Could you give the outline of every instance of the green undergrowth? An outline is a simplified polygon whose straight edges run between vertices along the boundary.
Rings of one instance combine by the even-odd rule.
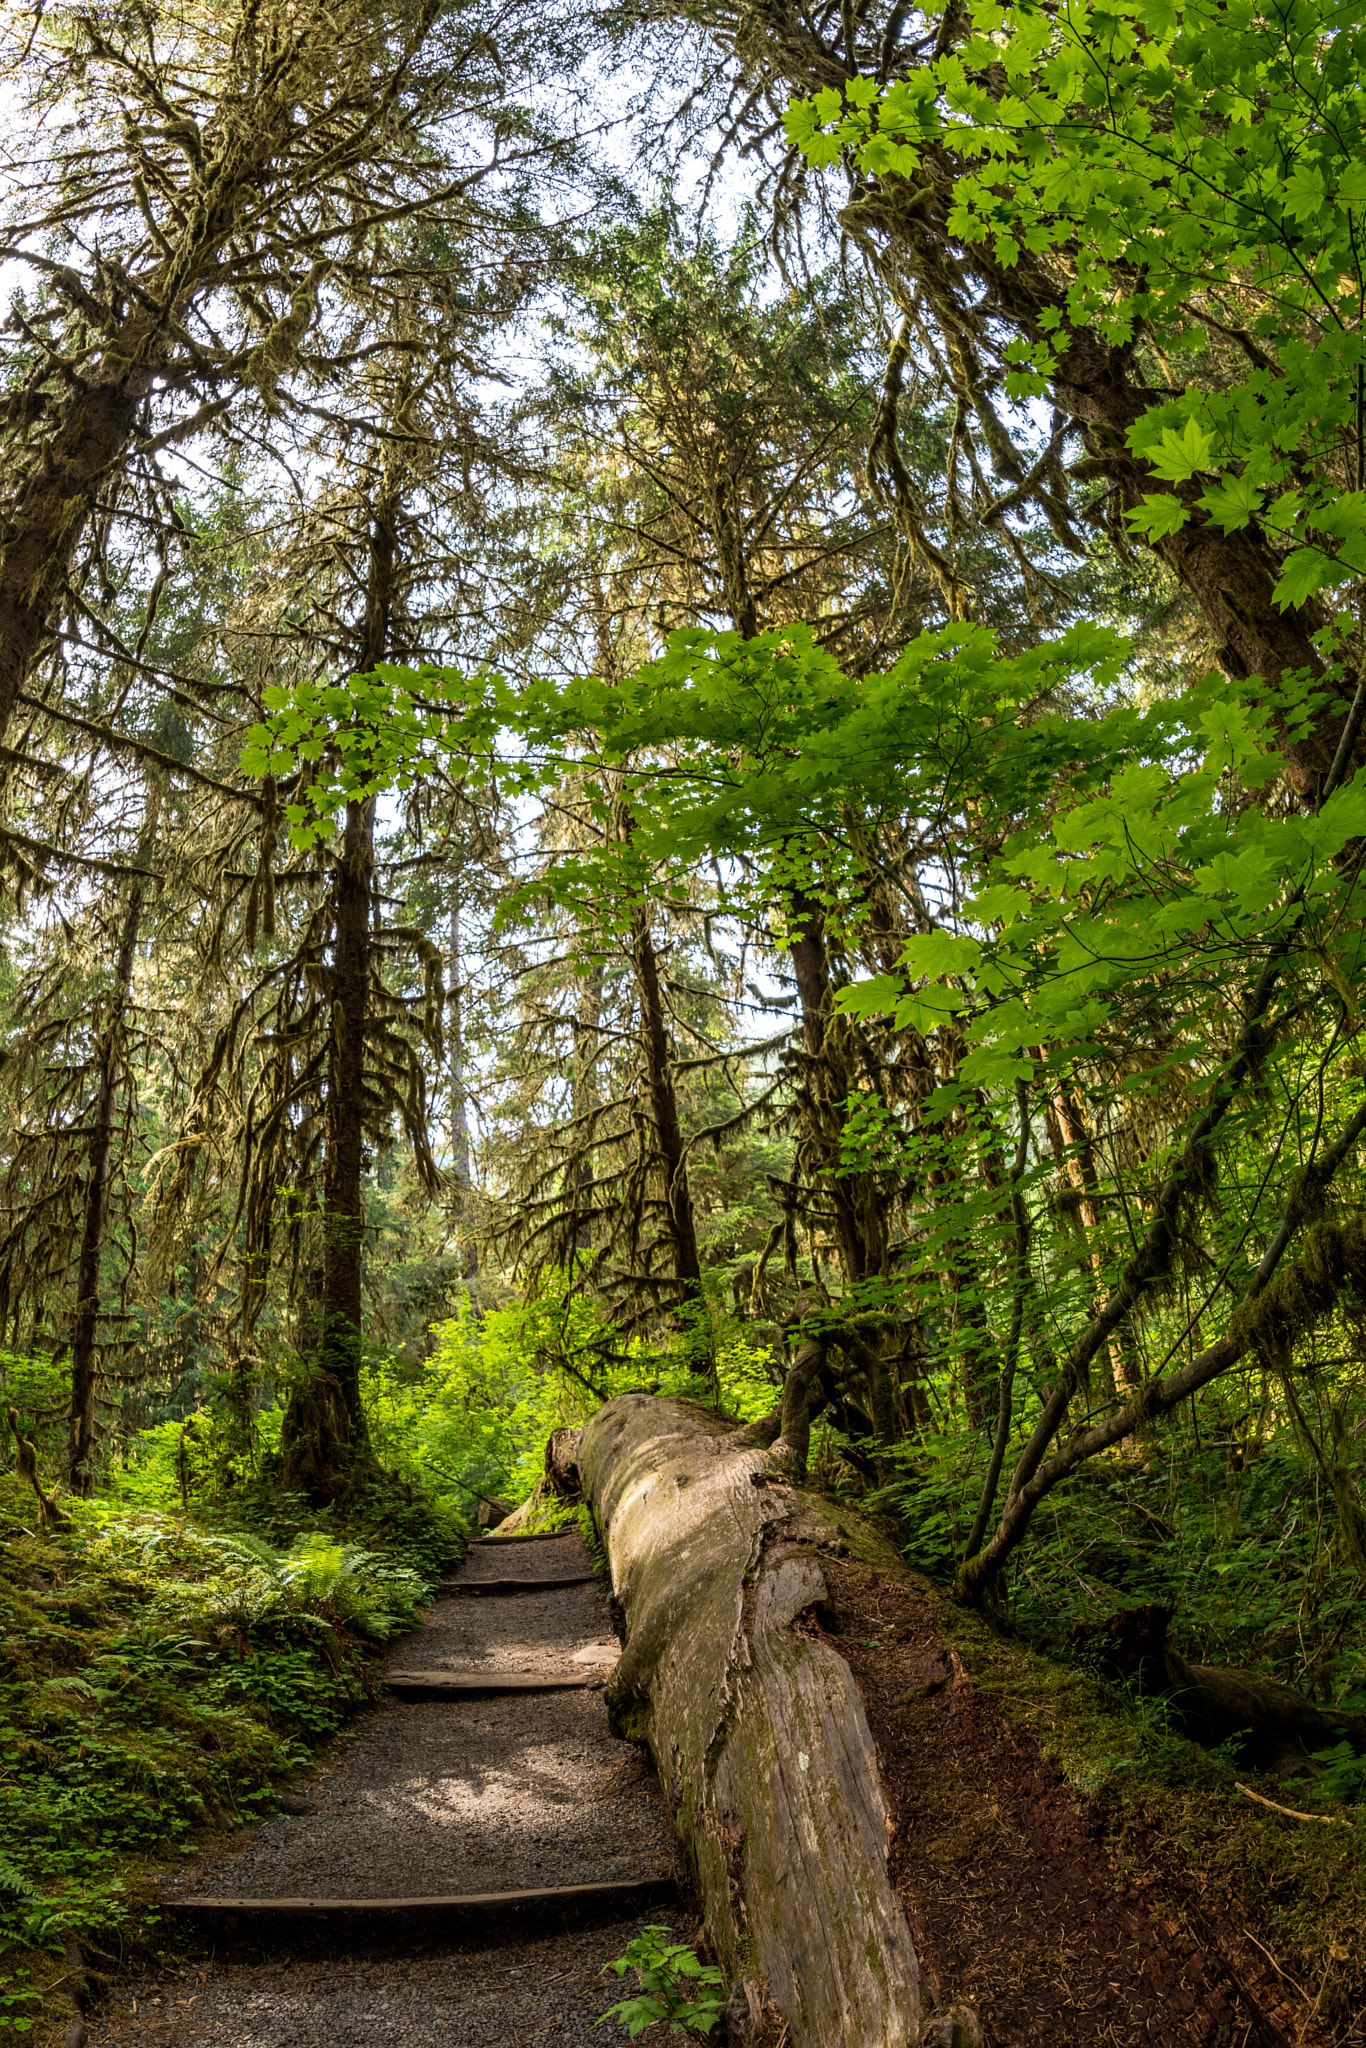
[[[543,1481],[545,1444],[553,1431],[585,1422],[606,1400],[628,1391],[707,1398],[712,1388],[687,1347],[672,1356],[639,1339],[623,1347],[607,1319],[564,1276],[542,1274],[536,1292],[509,1308],[475,1314],[467,1301],[458,1315],[433,1328],[434,1354],[414,1371],[379,1358],[365,1377],[365,1401],[371,1440],[382,1461],[433,1499],[448,1497],[473,1515],[479,1492],[523,1504],[530,1527],[554,1526],[558,1510]],[[721,1320],[708,1332],[717,1383],[727,1412],[747,1419],[772,1407],[781,1377],[767,1350]]]
[[[1026,1541],[1007,1567],[1003,1593],[1011,1627],[1025,1640],[1064,1651],[1074,1630],[1131,1607],[1154,1603],[1171,1609],[1173,1642],[1190,1661],[1262,1671],[1322,1703],[1366,1707],[1366,1579],[1321,1452],[1265,1403],[1261,1415],[1245,1409],[1178,1426],[1082,1466],[1039,1507]],[[959,1427],[899,1448],[896,1477],[869,1503],[893,1516],[906,1562],[941,1584],[952,1577],[978,1502],[985,1451],[981,1435]],[[1366,1449],[1366,1402],[1344,1427],[1338,1405],[1342,1470],[1360,1472]]]
[[[191,1854],[212,1832],[276,1811],[280,1783],[307,1766],[374,1689],[375,1646],[405,1627],[460,1543],[460,1525],[433,1518],[427,1505],[379,1482],[351,1504],[344,1523],[264,1484],[240,1487],[232,1500],[193,1510],[68,1501],[71,1527],[44,1531],[33,1523],[34,1500],[10,1477],[0,1485],[0,2037],[38,2035],[60,2002],[61,1952],[72,1936],[106,1963],[156,1937],[151,1872],[168,1857]]]

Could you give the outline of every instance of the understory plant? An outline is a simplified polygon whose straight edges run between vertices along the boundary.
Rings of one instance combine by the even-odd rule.
[[[632,2040],[651,2025],[659,2021],[709,2037],[721,2019],[726,2000],[720,1967],[703,1963],[689,1943],[669,1940],[673,1932],[669,1926],[655,1924],[643,1928],[620,1956],[603,1965],[602,1973],[613,1972],[619,1979],[634,1969],[639,1987],[636,1994],[613,2005],[594,2024],[598,2027],[615,2018],[625,2025]]]

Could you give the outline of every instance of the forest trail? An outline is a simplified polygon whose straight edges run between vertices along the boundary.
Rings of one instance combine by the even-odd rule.
[[[620,2034],[590,2029],[623,1988],[600,1971],[647,1921],[672,1918],[677,1852],[666,1809],[636,1747],[611,1737],[601,1690],[618,1651],[586,1547],[577,1532],[536,1542],[477,1544],[431,1605],[423,1630],[392,1645],[385,1662],[392,1697],[358,1724],[346,1754],[309,1785],[303,1811],[274,1817],[174,1875],[165,1896],[205,1926],[188,1959],[156,1980],[121,1984],[89,2023],[86,2048],[316,2048],[522,2048],[527,2039],[601,2043]],[[470,1906],[470,1899],[526,1894],[517,1907]],[[508,1580],[554,1582],[528,1591],[491,1591]]]
[[[853,1669],[876,1745],[880,1777],[893,1824],[890,1874],[911,1925],[924,1982],[941,1997],[970,2004],[983,2022],[988,2048],[1030,2048],[1058,2041],[1085,2048],[1318,2048],[1323,2039],[1312,2010],[1250,1933],[1236,1897],[1222,1892],[1198,1855],[1183,1865],[1135,1815],[1122,1846],[1041,1749],[977,1680],[944,1627],[942,1609],[925,1587],[879,1579],[835,1559],[821,1560],[839,1628],[830,1645]]]

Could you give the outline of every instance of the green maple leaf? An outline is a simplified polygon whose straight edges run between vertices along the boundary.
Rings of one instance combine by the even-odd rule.
[[[1237,477],[1227,471],[1219,484],[1202,492],[1199,502],[1223,530],[1232,531],[1245,526],[1260,508],[1261,491],[1248,477]]]
[[[1138,451],[1144,455],[1154,476],[1165,481],[1181,482],[1210,466],[1214,448],[1214,438],[1191,417],[1179,433],[1170,428],[1162,428],[1160,441]]]
[[[1281,608],[1301,604],[1318,590],[1341,579],[1343,572],[1339,564],[1317,547],[1305,546],[1293,551],[1286,561],[1273,593],[1275,601]]]
[[[1189,509],[1173,493],[1147,493],[1138,505],[1125,514],[1126,525],[1154,540],[1177,531],[1186,524],[1190,517]]]

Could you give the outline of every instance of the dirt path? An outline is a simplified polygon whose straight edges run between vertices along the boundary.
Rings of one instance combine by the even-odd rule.
[[[1298,2017],[1275,1973],[1229,1929],[1197,1931],[1189,1903],[1116,1868],[1088,1815],[1031,1738],[1018,1732],[979,1689],[942,1635],[933,1606],[904,1585],[871,1581],[862,1570],[823,1561],[837,1629],[831,1644],[852,1666],[865,1702],[893,1827],[891,1877],[906,1908],[926,1981],[941,1998],[973,2004],[983,2023],[989,2048],[1030,2048],[1058,2041],[1094,2048],[1311,2048],[1321,2038]]]
[[[438,2048],[524,2048],[529,2040],[594,2043],[626,2038],[614,2028],[591,2033],[592,2024],[622,1991],[599,1971],[648,1920],[684,1924],[669,1890],[678,1852],[663,1803],[637,1749],[610,1736],[601,1689],[617,1653],[600,1585],[567,1583],[541,1592],[478,1592],[480,1584],[511,1578],[579,1579],[592,1567],[579,1536],[474,1549],[418,1634],[390,1647],[388,1673],[413,1675],[418,1698],[392,1698],[360,1723],[343,1759],[309,1788],[306,1812],[273,1818],[173,1876],[166,1893],[201,1932],[184,1964],[155,1982],[121,1986],[88,2024],[88,2048],[158,2043],[158,2048]],[[574,1689],[439,1695],[449,1673],[497,1687],[514,1675]],[[517,1912],[437,1904],[478,1894],[541,1893]],[[553,1892],[582,1885],[622,1887],[604,1897],[566,1901]],[[298,1902],[336,1901],[328,1913],[297,1911]]]

